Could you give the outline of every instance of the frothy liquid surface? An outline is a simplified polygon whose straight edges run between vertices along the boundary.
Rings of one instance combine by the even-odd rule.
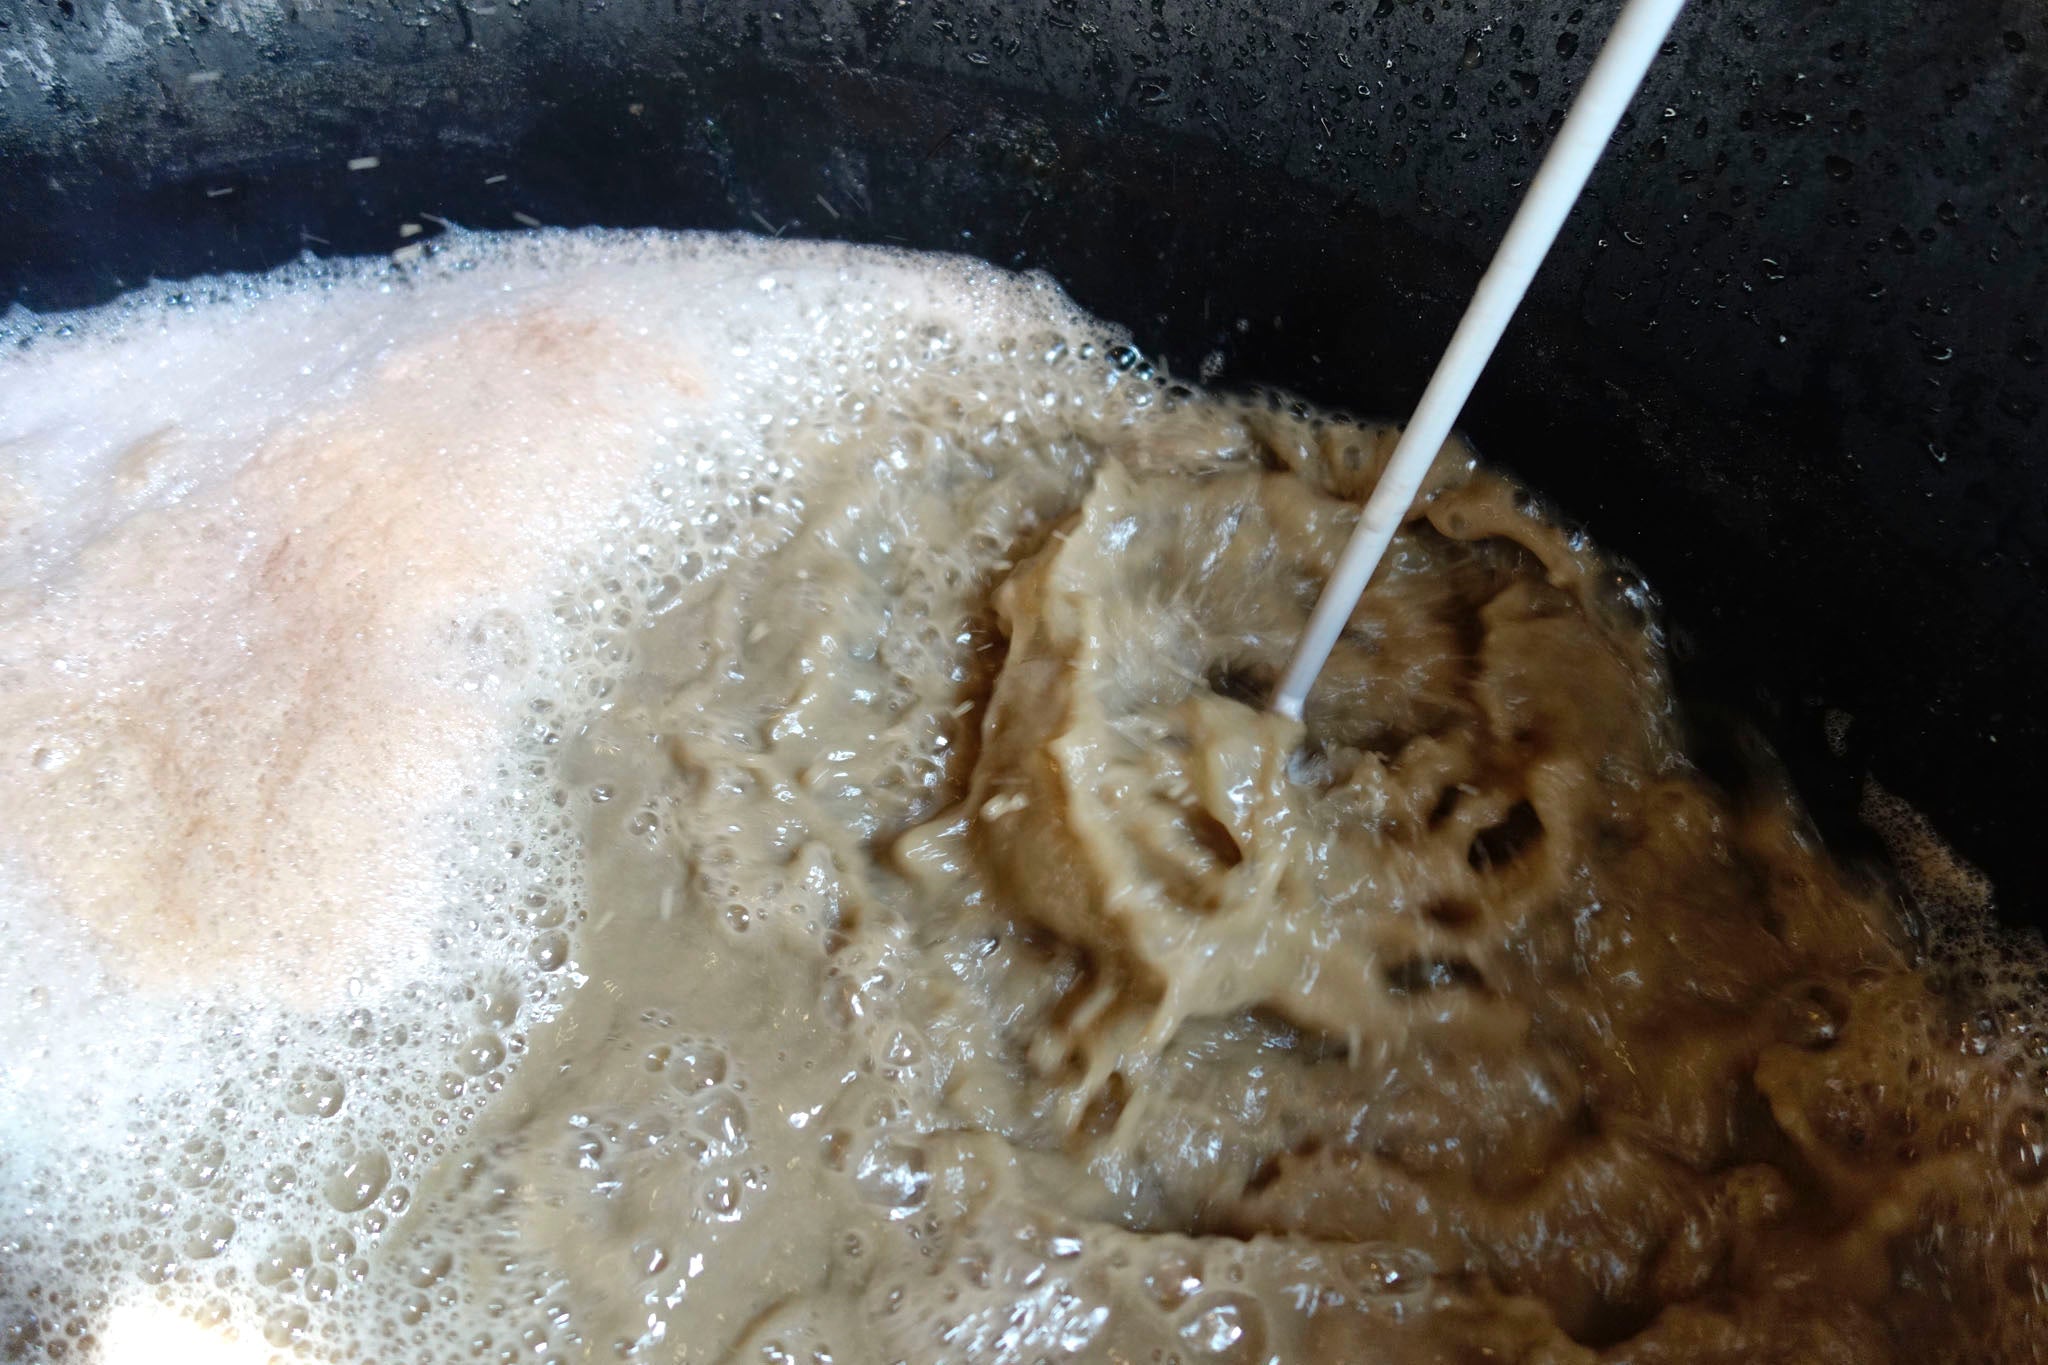
[[[1298,726],[1257,710],[1390,445],[1385,430],[1165,387],[1047,283],[960,261],[741,240],[596,234],[457,239],[418,271],[312,267],[15,327],[0,382],[0,880],[0,1358],[490,1361],[2028,1360],[2040,1357],[2048,1286],[2048,1057],[2031,979],[1953,906],[1911,935],[1889,892],[1831,864],[1782,790],[1722,791],[1688,762],[1647,591],[1505,480],[1448,449]],[[1876,790],[1870,807],[1920,869],[1963,883],[1912,814]]]

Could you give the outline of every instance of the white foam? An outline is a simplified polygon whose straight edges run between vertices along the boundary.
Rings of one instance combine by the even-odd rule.
[[[558,741],[606,705],[637,624],[721,562],[784,536],[802,459],[824,457],[931,354],[1082,322],[1052,285],[966,262],[733,239],[601,234],[454,235],[418,266],[304,264],[273,274],[162,287],[90,313],[0,322],[0,910],[10,951],[0,957],[0,1241],[0,1342],[33,1354],[96,1313],[80,1306],[106,1285],[157,1285],[150,1300],[241,1341],[345,1355],[358,1332],[387,1330],[415,1288],[376,1265],[375,1246],[520,1059],[526,1031],[558,1008],[582,911],[574,807],[552,760]],[[421,1359],[466,1353],[447,1313]]]

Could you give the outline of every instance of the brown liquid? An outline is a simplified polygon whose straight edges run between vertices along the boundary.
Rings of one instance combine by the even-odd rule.
[[[1890,891],[1831,862],[1780,783],[1722,790],[1689,762],[1646,589],[1454,445],[1355,616],[1300,725],[1259,708],[1390,444],[1386,431],[1171,391],[1105,363],[1105,334],[1042,285],[969,264],[817,246],[599,235],[463,241],[397,285],[365,271],[142,321],[0,355],[0,625],[0,732],[21,764],[0,797],[0,907],[19,945],[0,979],[0,1357],[261,1359],[646,1362],[2023,1361],[2042,1358],[2048,1279],[2048,1044],[2036,1027],[2041,981],[1992,954],[1980,906],[1911,937]],[[1871,808],[1924,876],[1966,884],[1932,835],[1874,787]]]
[[[627,838],[625,816],[592,828],[597,904],[664,907],[641,934],[589,940],[618,1064],[589,1067],[585,1028],[540,1049],[501,1155],[527,1210],[522,1243],[565,1251],[571,1279],[658,1359],[647,1323],[715,1359],[938,1360],[1672,1360],[2029,1360],[2038,1348],[2044,1118],[2022,1038],[1983,1024],[1916,966],[1886,894],[1831,865],[1785,791],[1722,792],[1687,763],[1642,593],[1495,475],[1446,458],[1297,726],[1258,710],[1387,446],[1386,433],[1194,403],[1131,432],[1097,432],[1083,496],[1025,447],[995,467],[963,450],[825,493],[785,546],[649,638],[652,673],[592,740],[593,768],[661,817],[662,834]],[[895,613],[964,643],[945,670],[890,666]],[[675,1110],[679,1140],[635,1133],[680,1057],[692,1098],[710,1055],[721,1079]],[[572,1131],[619,1155],[615,1188],[542,1152]],[[947,550],[977,534],[1003,542],[984,581],[959,578]],[[626,1245],[665,1265],[622,1294]]]

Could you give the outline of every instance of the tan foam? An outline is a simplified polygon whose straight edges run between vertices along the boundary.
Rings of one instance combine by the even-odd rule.
[[[1991,935],[1970,875],[1880,795],[1870,809],[1922,876],[1923,945],[1883,889],[1832,865],[1783,791],[1721,791],[1688,763],[1646,588],[1454,445],[1297,727],[1255,709],[1391,440],[1387,429],[1169,391],[1045,282],[966,262],[784,243],[597,233],[441,241],[419,269],[306,267],[38,325],[0,355],[0,678],[0,919],[0,1354],[139,1359],[153,1348],[334,1361],[1272,1361],[1369,1359],[2019,1361],[2037,1358],[2048,1283],[2048,1103],[2032,966]]]
[[[489,777],[534,642],[477,642],[496,617],[531,618],[561,545],[587,540],[642,478],[652,451],[630,431],[622,402],[695,398],[702,384],[673,349],[650,347],[565,299],[385,348],[341,399],[313,405],[213,477],[148,504],[94,541],[4,624],[14,685],[0,696],[0,727],[21,764],[0,791],[0,836],[66,910],[92,925],[124,972],[151,982],[205,982],[253,973],[318,1003],[346,978],[417,954],[427,925],[415,908],[439,896],[445,817]],[[167,423],[120,452],[114,475],[123,492],[149,489],[186,434]]]

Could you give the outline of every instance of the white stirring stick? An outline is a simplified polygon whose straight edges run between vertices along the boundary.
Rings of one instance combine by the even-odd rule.
[[[1684,0],[1628,0],[1531,185],[1378,482],[1271,699],[1271,710],[1298,720],[1307,695],[1491,355],[1684,4]]]

